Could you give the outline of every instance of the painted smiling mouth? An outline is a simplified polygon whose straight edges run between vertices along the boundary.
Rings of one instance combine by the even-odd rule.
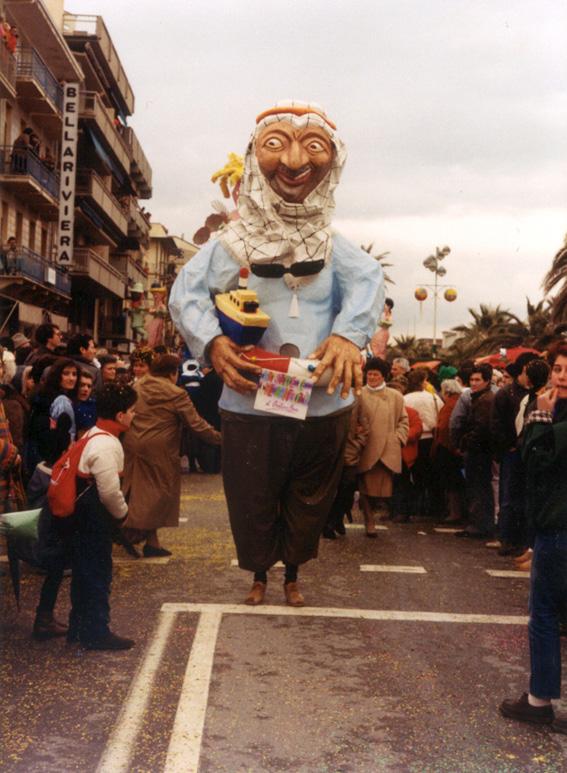
[[[303,185],[312,175],[312,171],[311,167],[304,167],[298,170],[293,170],[286,168],[280,168],[277,172],[277,177],[288,185],[295,186]]]

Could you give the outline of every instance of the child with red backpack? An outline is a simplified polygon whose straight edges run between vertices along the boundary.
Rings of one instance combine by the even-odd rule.
[[[68,642],[78,642],[88,649],[99,650],[119,650],[132,648],[134,641],[114,634],[109,628],[110,614],[109,600],[112,577],[112,524],[123,520],[126,516],[128,508],[121,490],[120,475],[123,469],[124,457],[119,437],[130,426],[134,413],[133,407],[138,395],[131,386],[109,383],[97,395],[98,421],[79,442],[86,441],[78,462],[76,485],[76,499],[73,513],[72,546],[71,610],[67,638]],[[48,494],[52,511],[55,499]]]

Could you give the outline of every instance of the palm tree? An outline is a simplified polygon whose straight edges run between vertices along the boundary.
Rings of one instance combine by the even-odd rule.
[[[551,317],[551,321],[556,324],[567,321],[567,236],[566,234],[562,248],[556,253],[551,266],[544,279],[543,286],[545,292],[549,293],[559,285],[559,289],[558,294],[552,299]]]
[[[390,254],[388,251],[377,255],[372,255],[372,251],[375,243],[371,243],[366,246],[361,245],[361,249],[366,252],[379,262],[383,270],[387,268],[393,267],[393,264],[386,262],[385,261],[386,256]],[[387,284],[395,284],[394,280],[384,271],[384,282]]]
[[[401,335],[398,337],[394,338],[394,345],[392,348],[395,356],[400,356],[411,360],[416,358],[418,347],[418,339],[414,336],[407,336]]]
[[[472,308],[467,309],[473,319],[469,324],[457,325],[452,329],[461,334],[456,343],[461,354],[467,357],[490,352],[496,347],[515,345],[519,334],[521,340],[521,335],[519,331],[523,324],[517,316],[505,309],[501,309],[499,305],[495,307],[481,304],[478,311]]]

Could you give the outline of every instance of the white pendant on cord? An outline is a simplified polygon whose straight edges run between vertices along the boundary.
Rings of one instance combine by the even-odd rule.
[[[299,307],[297,292],[293,290],[293,293],[290,304],[288,315],[291,318],[300,318]]]

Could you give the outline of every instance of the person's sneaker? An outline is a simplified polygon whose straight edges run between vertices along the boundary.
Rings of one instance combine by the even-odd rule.
[[[40,641],[58,637],[66,636],[68,630],[67,626],[56,620],[52,613],[38,612],[35,619],[32,634],[33,638]]]
[[[551,729],[555,732],[567,735],[567,718],[562,718],[556,717],[552,723]]]
[[[126,650],[132,648],[135,644],[134,640],[116,635],[109,630],[107,634],[99,638],[88,641],[82,643],[85,648],[89,650]]]
[[[554,711],[551,704],[541,707],[536,707],[529,704],[528,697],[528,693],[523,693],[519,699],[515,700],[510,699],[504,700],[500,706],[500,713],[505,717],[536,724],[552,724],[554,720]]]

